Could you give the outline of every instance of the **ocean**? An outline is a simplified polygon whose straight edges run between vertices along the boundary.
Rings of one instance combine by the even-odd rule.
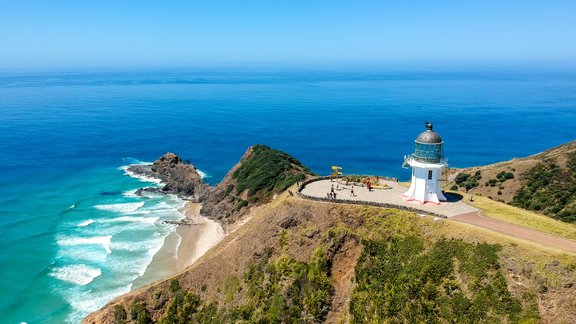
[[[537,70],[524,69],[460,70],[392,70],[378,69],[361,71],[221,69],[126,71],[0,72],[0,279],[0,322],[5,323],[75,323],[113,298],[132,289],[174,226],[162,221],[181,219],[184,202],[173,196],[149,195],[141,197],[133,195],[136,188],[159,185],[152,180],[132,177],[126,171],[126,165],[151,162],[170,150],[203,170],[207,183],[216,184],[252,144],[262,143],[289,153],[319,174],[328,174],[332,165],[343,166],[343,173],[383,175],[409,180],[410,171],[401,168],[404,155],[412,153],[415,136],[425,130],[424,121],[431,121],[445,143],[445,153],[452,168],[481,165],[533,154],[575,139],[576,107],[576,70]]]

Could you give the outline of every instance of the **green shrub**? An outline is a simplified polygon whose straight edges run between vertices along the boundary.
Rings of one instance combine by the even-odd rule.
[[[230,276],[225,279],[224,284],[224,290],[225,298],[226,302],[230,302],[233,300],[234,296],[240,289],[240,281],[237,277],[233,276]]]
[[[173,298],[170,302],[167,308],[164,317],[160,321],[161,324],[176,323],[182,324],[191,322],[195,313],[197,312],[201,304],[201,300],[199,296],[191,292],[188,292],[180,289],[176,293]]]
[[[363,241],[364,249],[358,260],[355,270],[355,279],[356,285],[351,296],[349,307],[352,323],[380,323],[384,322],[401,323],[440,323],[444,322],[463,323],[488,322],[518,322],[522,311],[522,304],[508,292],[505,279],[499,270],[498,257],[499,246],[488,244],[472,244],[459,240],[442,239],[428,247],[421,237],[394,238],[388,241]],[[461,287],[456,278],[468,278],[469,284],[465,287]],[[523,319],[532,317],[538,320],[538,314],[523,315]],[[463,294],[462,290],[469,291],[467,295]]]
[[[455,183],[459,185],[462,183],[463,183],[471,176],[468,174],[464,173],[460,173],[456,176],[455,181]]]
[[[509,172],[502,171],[498,173],[496,177],[498,181],[502,182],[502,183],[509,179],[514,179],[514,175],[513,174]]]
[[[238,201],[236,205],[236,209],[237,211],[244,207],[248,205],[248,201],[244,200],[243,201],[242,199]]]
[[[179,279],[173,278],[170,280],[169,291],[173,293],[174,293],[180,290],[181,288],[180,284],[178,280]]]
[[[127,318],[127,314],[125,308],[121,305],[115,305],[114,308],[114,323],[117,324],[124,324]]]
[[[480,171],[476,171],[474,175],[472,177],[470,174],[464,173],[460,173],[456,176],[454,181],[458,187],[462,187],[466,189],[467,191],[478,186],[478,182],[481,178],[481,174]]]
[[[536,165],[523,176],[527,184],[517,192],[512,201],[512,205],[531,210],[539,211],[545,214],[566,222],[576,222],[576,180],[576,153],[567,154],[568,163],[566,168],[562,169],[552,161],[545,161]]]
[[[152,323],[152,318],[151,320],[150,314],[146,307],[142,303],[138,302],[133,302],[131,306],[131,316],[132,320],[137,320],[135,321],[139,324],[145,324]]]

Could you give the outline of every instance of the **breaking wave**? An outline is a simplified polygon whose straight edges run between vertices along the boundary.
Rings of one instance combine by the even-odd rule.
[[[98,236],[96,237],[87,237],[89,238],[81,237],[61,237],[57,239],[57,244],[60,246],[70,246],[93,245],[101,245],[109,255],[112,252],[110,247],[112,236]]]
[[[144,206],[144,202],[134,202],[130,203],[123,203],[111,204],[95,205],[94,208],[101,210],[109,211],[119,213],[130,213],[135,211]]]
[[[92,267],[84,264],[77,264],[73,265],[69,265],[52,269],[49,275],[53,277],[57,278],[63,281],[71,283],[76,285],[83,286],[88,284],[92,282],[95,278],[99,277],[102,273],[101,269]]]

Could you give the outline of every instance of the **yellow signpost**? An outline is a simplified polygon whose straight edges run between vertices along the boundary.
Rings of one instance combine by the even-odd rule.
[[[330,168],[334,171],[331,173],[331,177],[333,177],[337,179],[339,175],[340,175],[344,174],[338,170],[342,170],[342,167],[338,166],[333,166]]]

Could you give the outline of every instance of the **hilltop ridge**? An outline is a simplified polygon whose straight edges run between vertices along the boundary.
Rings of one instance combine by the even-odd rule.
[[[538,212],[566,222],[576,222],[576,141],[567,143],[527,157],[514,159],[489,165],[466,168],[459,168],[449,169],[448,180],[444,186],[444,189],[456,190],[484,196],[502,202],[526,209]]]

